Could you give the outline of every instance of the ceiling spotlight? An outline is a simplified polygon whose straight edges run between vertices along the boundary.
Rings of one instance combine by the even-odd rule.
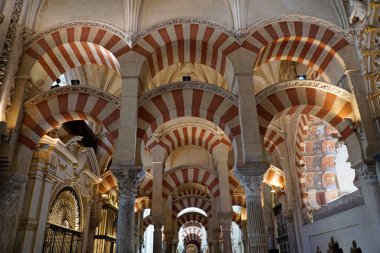
[[[300,80],[306,80],[306,74],[299,74],[301,75],[297,75],[297,79]]]

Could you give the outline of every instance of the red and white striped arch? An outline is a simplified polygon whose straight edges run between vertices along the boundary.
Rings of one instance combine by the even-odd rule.
[[[229,138],[231,143],[233,143],[236,153],[241,155],[237,148],[242,146],[238,144],[241,142],[240,138],[234,138],[240,134],[240,128],[238,107],[238,103],[234,95],[214,86],[202,83],[196,83],[190,88],[183,87],[177,84],[172,85],[169,87],[161,87],[149,92],[139,100],[137,137],[143,140],[144,144],[146,144],[156,129],[162,124],[179,117],[197,117],[206,119],[212,122],[221,128]],[[208,89],[217,90],[218,95],[208,90]]]
[[[259,67],[263,64],[275,60],[282,60],[295,61],[306,65],[313,68],[323,77],[325,81],[332,83],[336,83],[343,74],[345,70],[345,66],[344,61],[340,55],[344,55],[344,50],[350,50],[348,46],[349,42],[339,34],[331,30],[331,27],[319,25],[313,23],[298,21],[280,21],[271,23],[252,31],[252,34],[243,43],[241,46],[257,54],[257,59],[255,64],[255,68]]]
[[[263,182],[271,186],[277,187],[281,187],[283,189],[285,188],[284,173],[281,169],[277,168],[272,165],[271,165],[269,169],[264,173],[263,178]]]
[[[241,219],[241,214],[234,212],[233,213],[232,221],[236,223],[239,227],[241,226],[242,218]]]
[[[228,182],[229,180],[229,188],[231,196],[233,195],[240,184],[239,180],[234,176],[233,171],[234,170],[230,170],[229,173]]]
[[[152,197],[153,187],[153,177],[150,173],[146,173],[146,175],[142,182],[141,181],[140,189],[141,193],[145,196]]]
[[[188,222],[195,221],[201,224],[205,227],[207,228],[207,217],[202,214],[195,212],[187,212],[189,213],[184,213],[184,214],[177,218],[178,223],[178,227],[180,227],[186,223]]]
[[[111,158],[114,151],[113,139],[108,135],[103,135],[105,136],[100,136],[97,142],[97,157],[99,165],[99,167],[104,168],[106,167],[109,160]]]
[[[264,147],[269,151],[267,152],[272,153],[275,151],[276,147],[284,143],[284,139],[277,131],[270,129],[267,130],[264,137]]]
[[[186,197],[181,197],[174,200],[173,203],[172,207],[173,211],[173,217],[177,217],[178,214],[183,210],[187,208],[194,207],[198,208],[206,212],[208,216],[208,217],[212,216],[211,209],[212,211],[212,205],[209,199],[204,198],[197,196],[184,196]]]
[[[186,237],[191,236],[191,235],[196,236],[200,238],[202,238],[202,230],[198,227],[187,227],[183,230],[182,235],[182,236],[186,241]]]
[[[161,137],[159,141],[152,138],[148,141],[147,146],[148,150],[152,149],[158,145],[162,147],[166,150],[167,154],[169,154],[176,149],[186,145],[194,145],[199,146],[203,148],[212,154],[215,147],[221,144],[230,147],[231,145],[230,141],[226,138],[224,136],[216,135],[215,131],[211,131],[211,130],[204,127],[198,126],[183,126],[171,130]]]
[[[110,172],[112,171],[108,171],[102,175],[102,180],[99,185],[98,192],[99,195],[106,194],[107,194],[112,190],[117,188],[117,180],[115,176]]]
[[[283,157],[286,153],[286,144],[283,137],[282,137],[280,133],[279,133],[275,130],[268,128],[264,137],[264,146],[266,150],[267,150],[269,154],[267,154],[273,158],[271,162],[276,164],[278,166],[282,165],[281,164],[281,157]]]
[[[158,72],[171,65],[178,63],[191,62],[206,65],[218,71],[222,76],[229,75],[226,79],[232,81],[233,67],[227,56],[232,52],[240,47],[235,38],[220,30],[203,24],[178,23],[155,30],[145,36],[134,45],[132,50],[146,57],[146,61],[144,65],[146,70],[144,72],[148,77],[147,82],[155,76]]]
[[[135,200],[135,209],[134,207],[135,213],[137,213],[143,211],[145,210],[143,209],[150,209],[151,207],[151,202],[149,198],[147,197],[140,197]]]
[[[209,198],[208,192],[207,194],[205,191],[199,189],[193,188],[188,188],[178,193],[178,197],[189,196],[198,196],[206,198]]]
[[[118,131],[119,109],[119,100],[115,97],[108,93],[98,89],[86,86],[71,86],[54,89],[43,93],[29,100],[25,104],[25,111],[19,139],[19,142],[31,150],[34,150],[35,146],[39,141],[41,137],[51,130],[66,122],[76,120],[87,120],[92,121],[105,127],[108,131],[112,142],[117,138]]]
[[[163,197],[166,199],[175,189],[184,184],[191,183],[195,183],[200,184],[207,187],[210,192],[214,197],[218,197],[220,193],[219,190],[219,180],[216,174],[212,171],[205,168],[193,168],[179,168],[171,170],[164,174],[163,183]]]
[[[195,247],[200,248],[202,240],[201,235],[196,234],[194,233],[190,233],[185,236],[183,240],[184,240],[184,245],[187,250],[190,247]]]
[[[103,27],[82,25],[78,25],[63,25],[61,29],[56,29],[33,36],[30,40],[26,42],[25,52],[28,69],[31,69],[31,78],[38,80],[44,80],[46,85],[52,83],[62,74],[73,68],[84,65],[91,64],[107,66],[119,73],[119,65],[117,57],[129,51],[130,49],[125,40],[109,29],[107,30]]]
[[[274,120],[279,118],[284,115],[303,114],[308,114],[313,115],[327,122],[338,130],[346,142],[357,142],[356,136],[353,133],[352,129],[344,122],[344,118],[352,118],[355,122],[355,116],[352,108],[351,99],[351,94],[340,88],[324,83],[324,87],[307,86],[308,82],[302,82],[302,85],[295,86],[280,84],[266,88],[257,95],[257,108],[259,119],[260,134],[264,136],[270,123]],[[339,91],[342,95],[328,88],[333,87],[335,91]]]
[[[231,196],[232,207],[233,206],[237,206],[244,207],[245,209],[246,205],[246,198],[244,194],[240,193],[241,194],[236,193]]]

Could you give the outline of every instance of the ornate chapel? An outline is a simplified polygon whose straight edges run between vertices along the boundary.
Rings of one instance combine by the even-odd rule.
[[[380,0],[33,0],[0,0],[0,252],[9,253],[323,253],[327,252],[376,253],[380,251]]]

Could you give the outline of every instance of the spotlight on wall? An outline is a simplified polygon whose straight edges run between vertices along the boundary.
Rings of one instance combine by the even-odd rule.
[[[298,76],[297,74],[297,79],[300,80],[306,80],[306,74],[299,74]]]
[[[80,80],[74,79],[72,80],[71,81],[71,85],[80,85]]]
[[[184,77],[183,75],[183,79],[182,77],[183,81],[191,81],[191,76],[185,75]]]

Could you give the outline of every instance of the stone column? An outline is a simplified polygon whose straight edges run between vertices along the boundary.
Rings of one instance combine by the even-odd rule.
[[[210,253],[219,253],[220,251],[219,243],[220,229],[219,227],[213,227],[215,228],[211,228],[208,230],[212,233],[208,234],[208,235],[210,247]]]
[[[252,167],[243,169],[239,169],[236,173],[244,187],[246,195],[247,221],[248,239],[250,243],[249,247],[247,250],[248,252],[263,253],[267,253],[268,249],[265,231],[264,219],[263,215],[261,199],[261,186],[263,178],[263,174],[268,167],[268,165],[264,164],[258,164]]]
[[[135,236],[134,232],[135,230],[135,222],[134,207],[136,195],[137,190],[139,182],[142,180],[143,176],[141,172],[142,168],[138,166],[120,166],[112,165],[111,170],[117,179],[118,183],[119,193],[119,206],[117,226],[117,232],[116,249],[117,253],[135,253],[135,246],[134,242]]]
[[[220,222],[222,231],[223,245],[223,253],[232,253],[231,231],[231,221],[232,223],[231,215],[227,216],[229,217],[219,217],[221,218]]]
[[[85,212],[86,210],[85,217],[85,221],[83,234],[82,251],[83,252],[88,252],[87,250],[89,238],[90,231],[90,222],[91,208],[92,202],[93,202],[91,198],[87,198],[86,203],[85,202],[86,206]]]
[[[356,178],[355,184],[362,192],[364,199],[366,207],[371,218],[372,223],[374,228],[380,233],[380,187],[377,174],[376,173],[376,166],[375,162],[368,164],[362,163],[355,166]]]
[[[294,216],[293,212],[286,212],[285,211],[284,216],[287,222],[288,240],[290,253],[291,252],[297,253],[298,251],[298,247],[297,243],[295,226],[294,221]]]
[[[169,232],[165,234],[166,238],[166,253],[173,253],[173,245],[174,243],[173,244],[174,235],[176,235],[172,232]]]
[[[153,252],[156,253],[162,253],[162,221],[158,220],[156,220],[154,224],[153,241]]]
[[[226,253],[232,252],[231,233],[231,229],[232,215],[233,215],[231,199],[229,188],[229,183],[228,176],[229,178],[228,169],[228,165],[227,160],[217,160],[217,168],[219,179],[219,189],[220,193],[219,200],[220,205],[219,214],[219,223],[222,227],[223,237],[223,251]]]
[[[249,243],[248,238],[247,227],[247,223],[246,221],[242,221],[241,227],[242,233],[242,247],[243,251],[241,252],[246,252],[246,248],[247,249],[249,248],[248,243]]]

